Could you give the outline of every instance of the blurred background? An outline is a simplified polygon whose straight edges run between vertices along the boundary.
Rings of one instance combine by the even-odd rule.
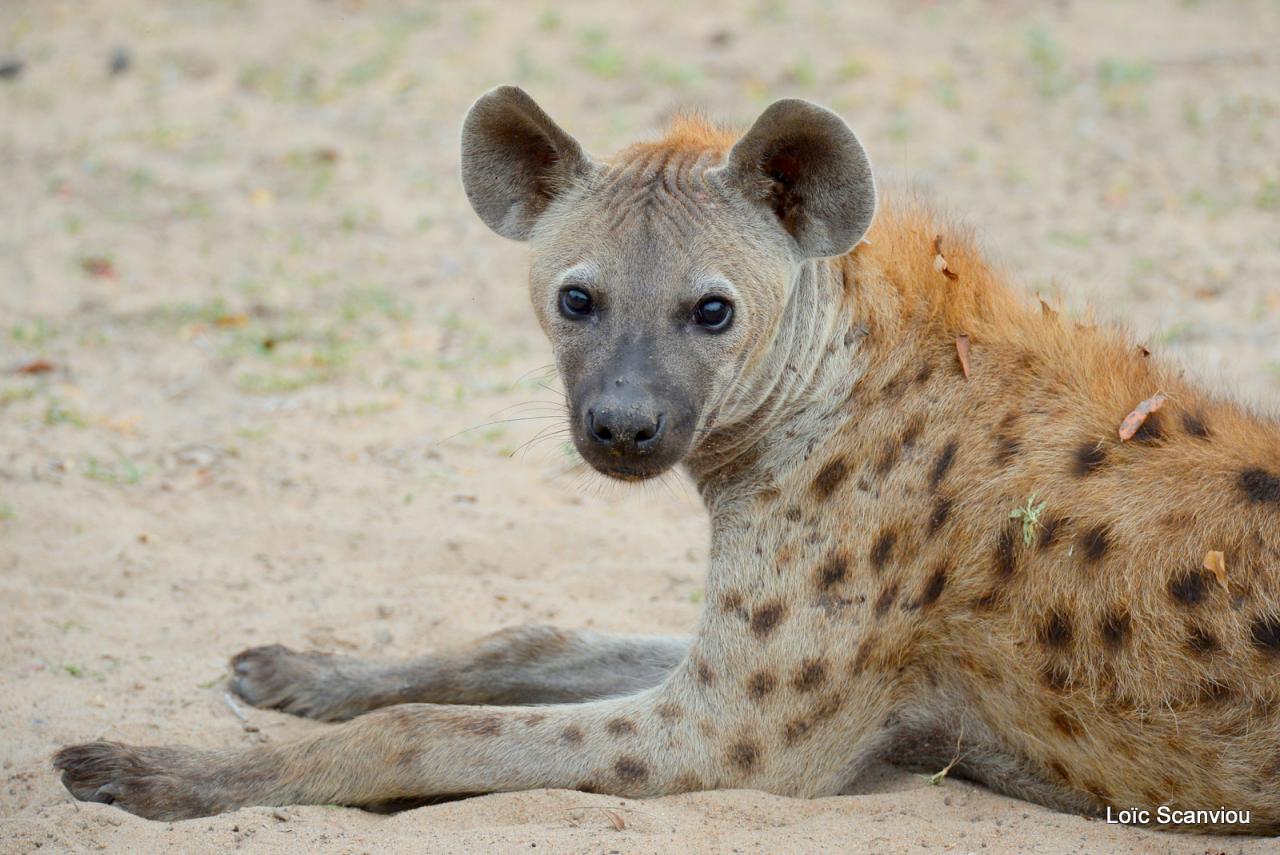
[[[655,130],[674,109],[693,105],[726,122],[746,124],[773,98],[800,95],[839,110],[861,136],[885,184],[908,183],[974,225],[991,256],[1027,294],[1061,298],[1070,311],[1119,322],[1225,394],[1242,394],[1274,412],[1280,389],[1280,10],[1275,1],[846,3],[827,0],[664,2],[392,2],[388,0],[3,0],[0,5],[0,663],[12,690],[0,694],[0,740],[12,758],[0,809],[57,824],[69,815],[43,759],[59,743],[101,735],[225,744],[249,738],[222,705],[219,684],[224,657],[258,641],[401,656],[511,623],[538,620],[646,631],[687,629],[698,613],[706,534],[695,495],[680,482],[625,491],[574,473],[559,427],[549,351],[526,305],[524,248],[491,235],[470,211],[457,180],[459,123],[470,102],[493,84],[518,82],[590,150],[601,154]],[[261,735],[308,725],[253,711]]]

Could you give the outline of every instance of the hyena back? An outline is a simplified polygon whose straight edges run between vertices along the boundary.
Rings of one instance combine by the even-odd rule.
[[[695,118],[678,119],[662,138],[597,161],[520,90],[504,86],[479,99],[463,126],[463,180],[474,209],[498,234],[532,243],[532,305],[556,352],[575,443],[589,464],[613,478],[638,481],[682,464],[697,482],[713,524],[706,608],[692,638],[604,636],[545,627],[509,630],[463,649],[405,662],[366,662],[256,647],[235,657],[232,688],[256,704],[344,722],[294,743],[220,752],[96,743],[64,749],[54,760],[72,794],[162,819],[196,816],[253,804],[373,802],[538,787],[566,787],[636,796],[741,786],[806,797],[842,792],[878,756],[955,770],[1001,791],[1065,810],[1098,814],[1108,807],[1232,808],[1251,811],[1252,824],[1182,826],[1263,833],[1280,827],[1280,425],[1203,391],[1116,331],[1079,325],[1048,306],[1027,307],[978,256],[969,237],[910,201],[877,198],[869,162],[850,128],[831,112],[801,101],[778,101],[740,138]],[[1117,431],[1127,414],[1151,398],[1164,402],[1123,441]]]

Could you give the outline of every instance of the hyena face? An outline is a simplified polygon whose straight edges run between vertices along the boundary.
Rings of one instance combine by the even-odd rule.
[[[753,370],[768,356],[808,258],[846,253],[868,229],[876,202],[869,162],[851,129],[833,113],[802,101],[777,101],[739,142],[704,125],[689,122],[674,146],[636,145],[610,160],[593,160],[519,88],[501,86],[478,100],[465,119],[462,137],[462,176],[467,195],[479,216],[500,235],[532,243],[530,290],[535,313],[552,344],[569,401],[572,436],[581,455],[600,472],[626,481],[654,477],[681,461],[711,427],[750,405],[742,398]]]

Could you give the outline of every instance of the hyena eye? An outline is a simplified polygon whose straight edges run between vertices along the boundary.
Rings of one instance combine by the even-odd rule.
[[[560,311],[566,318],[577,319],[582,318],[590,314],[593,308],[593,301],[591,295],[583,289],[575,287],[564,288],[560,293]]]
[[[699,302],[694,311],[694,322],[711,332],[722,332],[730,326],[733,314],[733,306],[729,301],[718,297],[708,297]]]

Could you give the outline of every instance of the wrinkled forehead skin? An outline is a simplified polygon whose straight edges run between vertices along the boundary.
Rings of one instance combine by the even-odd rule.
[[[667,366],[668,370],[692,371],[704,375],[740,371],[746,360],[770,340],[779,319],[789,283],[798,264],[766,215],[724,185],[714,170],[723,163],[724,150],[677,150],[639,145],[600,165],[590,180],[556,201],[531,235],[531,298],[540,322],[551,333],[556,294],[565,284],[584,283],[608,305],[608,318],[590,345],[600,359],[625,347],[658,349],[667,360],[686,355],[673,339],[663,348],[664,337],[688,334],[687,313],[700,298],[713,293],[729,296],[735,304],[737,334],[724,341],[728,348],[714,364]],[[550,335],[563,368],[572,369],[593,355],[561,352],[569,342]]]

